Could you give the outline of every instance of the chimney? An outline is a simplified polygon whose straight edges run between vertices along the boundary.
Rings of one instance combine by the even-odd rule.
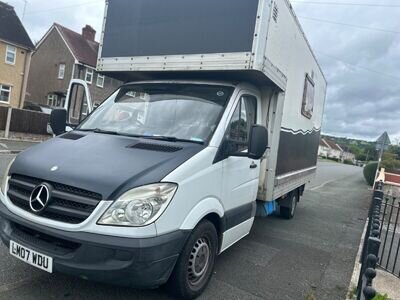
[[[91,41],[95,41],[96,32],[90,25],[86,25],[83,29],[82,27],[82,36],[86,39]]]

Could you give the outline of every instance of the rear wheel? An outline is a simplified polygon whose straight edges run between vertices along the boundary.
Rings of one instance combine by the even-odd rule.
[[[283,205],[280,206],[280,215],[285,219],[291,219],[293,218],[295,214],[298,201],[299,194],[297,190],[292,192],[288,195],[289,200],[288,198]]]
[[[218,249],[218,237],[217,232],[213,224],[208,221],[203,221],[195,228],[192,234],[189,238],[179,258],[168,284],[171,292],[177,296],[186,299],[193,299],[201,295],[207,286],[211,278],[214,267]]]

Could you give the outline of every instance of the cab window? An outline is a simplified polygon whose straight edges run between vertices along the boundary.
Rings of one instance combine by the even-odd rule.
[[[248,143],[251,127],[256,124],[257,118],[257,100],[254,96],[244,95],[240,99],[228,127],[227,137],[230,143],[230,147],[233,147],[232,152],[242,152],[248,150]]]

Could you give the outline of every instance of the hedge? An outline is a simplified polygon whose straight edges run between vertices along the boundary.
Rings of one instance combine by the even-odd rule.
[[[370,163],[369,163],[365,166],[363,171],[364,177],[367,182],[370,186],[373,186],[376,174],[377,166],[378,168],[378,163],[376,162],[372,162]]]

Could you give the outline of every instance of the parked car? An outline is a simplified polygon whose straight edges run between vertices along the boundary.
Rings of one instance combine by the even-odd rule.
[[[50,115],[53,109],[50,106],[42,104],[35,103],[33,102],[25,101],[25,103],[23,109],[28,110],[40,112]]]

